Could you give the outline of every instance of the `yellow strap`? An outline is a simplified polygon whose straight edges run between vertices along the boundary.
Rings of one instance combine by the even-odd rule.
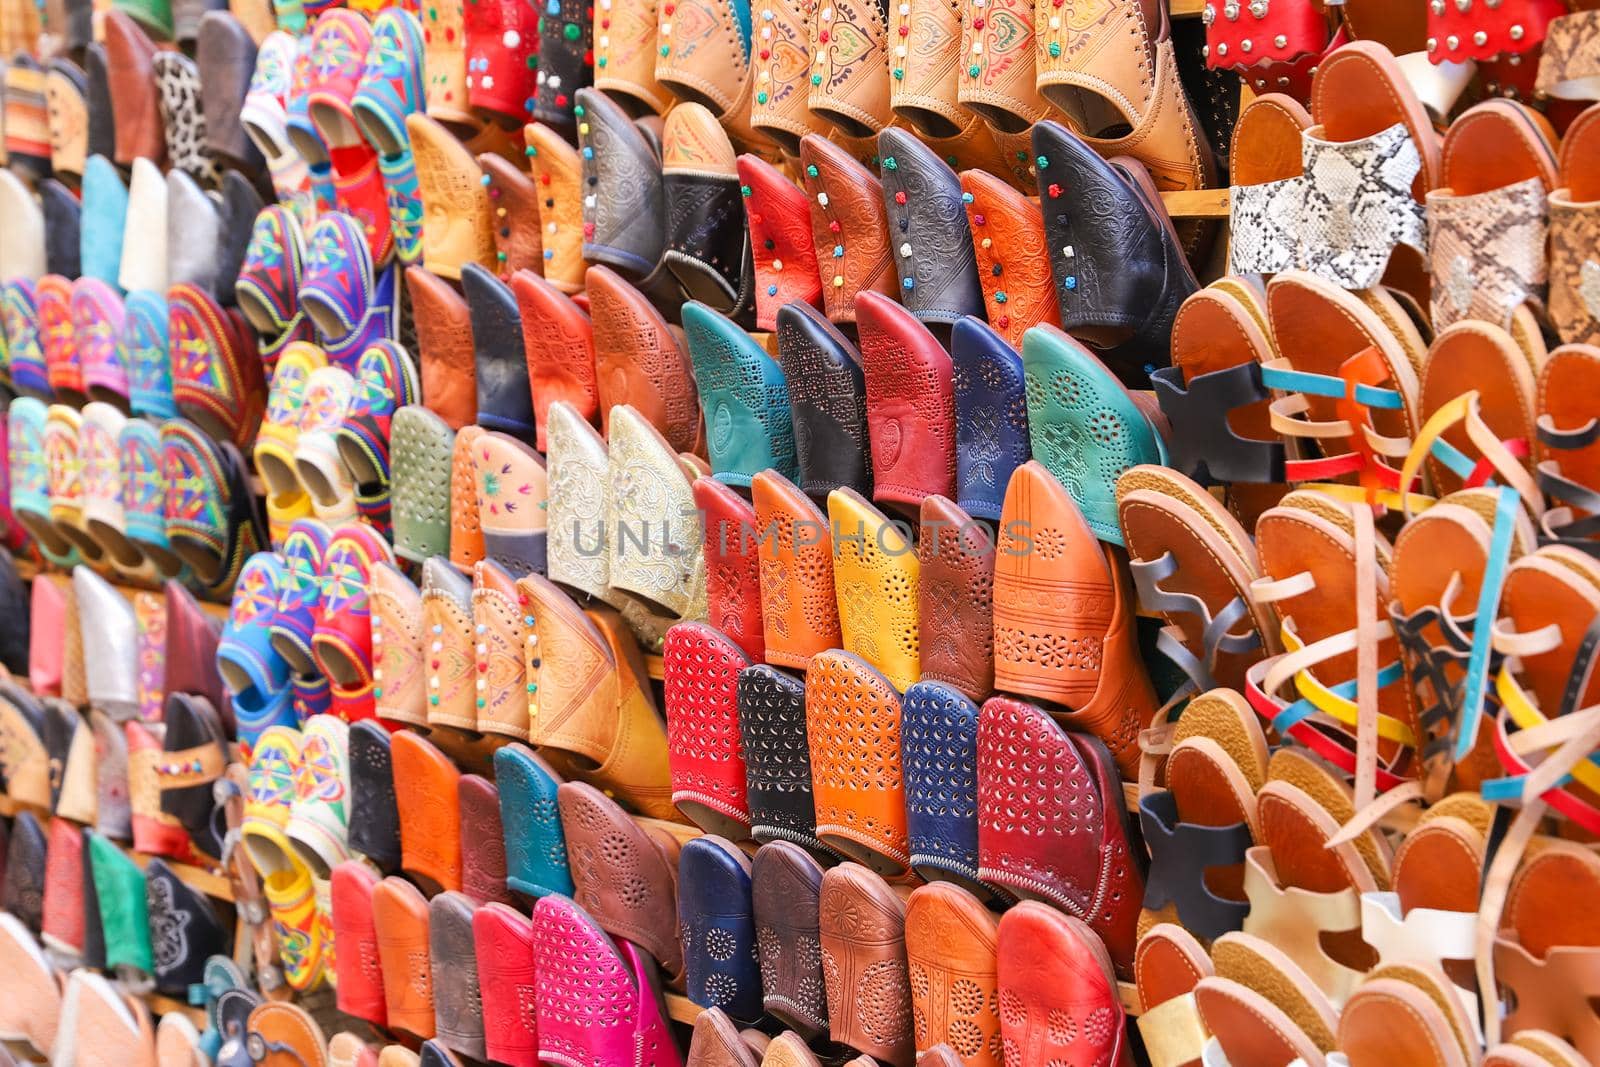
[[[1503,666],[1496,681],[1496,692],[1503,706],[1514,723],[1522,730],[1531,730],[1546,725],[1551,722],[1534,703],[1517,680],[1508,666]],[[1568,769],[1575,779],[1592,790],[1600,792],[1600,767],[1586,757]]]
[[[1295,686],[1298,693],[1320,711],[1348,726],[1356,727],[1358,718],[1357,703],[1335,694],[1307,669],[1295,673]],[[1416,735],[1409,725],[1403,721],[1381,713],[1378,716],[1378,735],[1381,739],[1416,748]],[[1305,645],[1290,628],[1284,626],[1280,631],[1285,650],[1290,653],[1299,651]]]

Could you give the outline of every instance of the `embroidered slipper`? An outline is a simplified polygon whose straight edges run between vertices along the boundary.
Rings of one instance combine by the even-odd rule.
[[[274,369],[266,410],[254,444],[253,459],[269,494],[280,499],[305,495],[295,468],[294,453],[300,437],[301,424],[306,418],[306,394],[309,377],[313,372],[326,366],[326,357],[318,346],[305,342],[293,342],[281,352]]]
[[[1198,1009],[1196,991],[1199,981],[1215,975],[1209,956],[1199,942],[1183,928],[1165,923],[1150,928],[1140,938],[1134,961],[1135,983],[1141,1009],[1137,1024],[1152,1064],[1158,1067],[1181,1067],[1202,1060],[1202,1053],[1210,1037]]]
[[[248,329],[237,310],[225,311],[208,292],[194,285],[180,282],[169,289],[169,341],[176,405],[185,418],[192,420],[219,442],[229,442],[242,449],[253,441],[268,397],[263,365],[256,350],[254,333]]]
[[[272,205],[262,210],[255,220],[234,288],[234,295],[240,310],[261,338],[262,359],[276,365],[291,344],[313,341],[314,324],[299,299],[304,276],[304,235],[301,221],[293,211],[280,205]]]
[[[310,650],[317,611],[322,596],[320,577],[327,548],[333,534],[322,522],[309,518],[301,518],[291,524],[280,549],[285,563],[286,574],[271,622],[271,644],[289,664],[292,673],[303,676],[319,673]]]
[[[332,683],[335,712],[348,721],[372,716],[372,651],[368,583],[372,568],[382,562],[394,562],[388,544],[368,526],[348,525],[337,528],[324,554],[319,575],[321,597],[317,607],[311,646],[317,665]]]
[[[119,440],[128,420],[110,404],[95,402],[85,406],[80,434],[80,457],[83,467],[84,491],[82,518],[84,531],[100,545],[105,555],[120,573],[134,579],[148,581],[156,575],[137,545],[129,538],[123,502],[124,488],[123,461]]]
[[[373,342],[397,336],[398,299],[395,271],[373,258],[359,218],[335,211],[323,215],[307,234],[303,281],[299,294],[303,308],[317,328],[324,349],[331,363],[353,373],[361,352]]]
[[[63,404],[51,404],[46,412],[42,435],[43,452],[48,474],[48,518],[59,538],[76,549],[91,564],[105,563],[105,551],[88,531],[83,518],[84,493],[83,460],[80,448],[82,417],[80,412]]]
[[[5,283],[0,292],[7,341],[6,370],[12,388],[29,397],[48,401],[54,397],[49,383],[39,329],[37,288],[33,282],[25,279],[14,279]]]
[[[1600,113],[1585,113],[1570,125],[1561,145],[1557,186],[1550,194],[1549,314],[1563,342],[1592,344],[1600,340],[1600,294],[1595,291],[1600,275],[1600,264],[1591,257],[1589,243],[1600,230],[1600,187],[1589,177],[1591,164],[1600,154]]]
[[[268,542],[247,483],[243,460],[231,444],[216,445],[199,428],[178,418],[161,426],[162,467],[167,487],[165,509],[166,533],[173,552],[190,566],[210,596],[230,595],[238,573],[246,559]]]
[[[973,237],[979,277],[988,322],[1012,348],[1020,348],[1024,333],[1035,324],[1060,324],[1060,310],[1045,243],[1044,218],[1038,204],[1005,181],[977,169],[960,172],[964,203]]]
[[[274,189],[280,198],[288,202],[311,199],[309,168],[287,133],[287,105],[292,89],[293,70],[297,59],[297,38],[279,28],[266,35],[259,43],[254,66],[238,118],[245,133],[265,161]]]
[[[85,401],[81,364],[76,347],[75,331],[71,313],[72,281],[60,275],[46,274],[37,282],[38,320],[38,333],[44,357],[47,381],[57,400],[79,406]]]
[[[303,487],[310,498],[313,515],[333,527],[357,521],[356,488],[340,457],[335,435],[347,412],[354,387],[354,379],[348,371],[336,364],[313,368],[306,378],[293,452],[294,471],[297,484]]]
[[[283,588],[290,578],[282,558],[275,553],[260,552],[250,558],[241,571],[227,621],[218,644],[217,667],[232,697],[242,743],[252,744],[261,731],[288,716],[289,665],[271,642],[271,629]]]

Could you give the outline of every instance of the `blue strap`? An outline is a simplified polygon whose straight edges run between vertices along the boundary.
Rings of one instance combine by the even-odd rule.
[[[1457,728],[1455,755],[1457,761],[1465,759],[1475,745],[1481,721],[1488,682],[1488,667],[1491,649],[1492,625],[1500,599],[1509,559],[1511,540],[1520,503],[1519,493],[1509,488],[1502,488],[1498,493],[1492,537],[1476,610],[1477,619],[1467,663]]]
[[[1262,381],[1267,387],[1284,392],[1296,392],[1333,399],[1343,399],[1350,390],[1344,378],[1282,368],[1262,367]],[[1401,410],[1404,404],[1398,391],[1357,383],[1354,390],[1354,399],[1366,407],[1387,410]]]
[[[1308,698],[1300,698],[1272,719],[1272,728],[1281,735],[1312,716],[1322,712]],[[1377,685],[1380,690],[1400,679],[1403,673],[1403,665],[1397,661],[1379,670]],[[1327,687],[1329,692],[1338,697],[1353,701],[1357,698],[1358,679],[1351,680]]]

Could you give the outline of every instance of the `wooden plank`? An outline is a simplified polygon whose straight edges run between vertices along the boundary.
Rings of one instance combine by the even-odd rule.
[[[1170,0],[1169,9],[1171,17],[1198,17],[1202,14],[1207,0]]]
[[[212,897],[231,902],[233,901],[231,885],[225,877],[195,866],[179,863],[162,857],[167,866],[186,884]],[[151,859],[155,857],[125,849],[126,854],[143,870]]]
[[[204,1030],[207,1024],[206,1014],[204,1008],[198,1008],[155,992],[143,994],[143,998],[153,1014],[157,1016],[174,1013],[183,1015],[200,1030]]]
[[[1161,195],[1170,215],[1175,218],[1227,218],[1229,214],[1229,192],[1225,189],[1168,192]]]
[[[688,1025],[693,1025],[702,1009],[683,995],[672,993],[666,993],[665,999],[669,1017],[674,1021]]]

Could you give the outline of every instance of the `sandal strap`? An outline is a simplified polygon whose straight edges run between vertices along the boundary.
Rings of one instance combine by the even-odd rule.
[[[1167,616],[1188,615],[1200,620],[1202,630],[1201,653],[1198,657],[1188,648],[1182,628],[1168,625],[1157,636],[1157,648],[1185,674],[1199,693],[1215,688],[1214,671],[1219,653],[1245,654],[1261,647],[1261,638],[1249,616],[1249,605],[1237,594],[1213,616],[1205,601],[1191,593],[1161,590],[1160,584],[1176,572],[1178,563],[1171,551],[1154,560],[1130,560],[1130,568],[1141,606],[1147,611]],[[1249,627],[1242,633],[1233,633],[1233,627],[1243,620]]]
[[[1227,417],[1235,410],[1268,399],[1270,394],[1263,382],[1263,369],[1259,363],[1248,361],[1225,369],[1195,376],[1185,387],[1180,366],[1165,367],[1150,375],[1157,400],[1172,429],[1170,440],[1173,466],[1203,485],[1241,483],[1279,483],[1283,481],[1286,450],[1281,441],[1243,438],[1234,431]]]
[[[1209,868],[1235,866],[1243,862],[1247,851],[1254,843],[1249,826],[1242,822],[1219,828],[1180,821],[1175,797],[1168,791],[1159,791],[1142,798],[1139,809],[1141,827],[1151,859],[1143,903],[1146,909],[1157,910],[1174,903],[1183,927],[1208,941],[1240,927],[1249,908],[1248,902],[1220,897],[1209,886],[1205,875]]]

